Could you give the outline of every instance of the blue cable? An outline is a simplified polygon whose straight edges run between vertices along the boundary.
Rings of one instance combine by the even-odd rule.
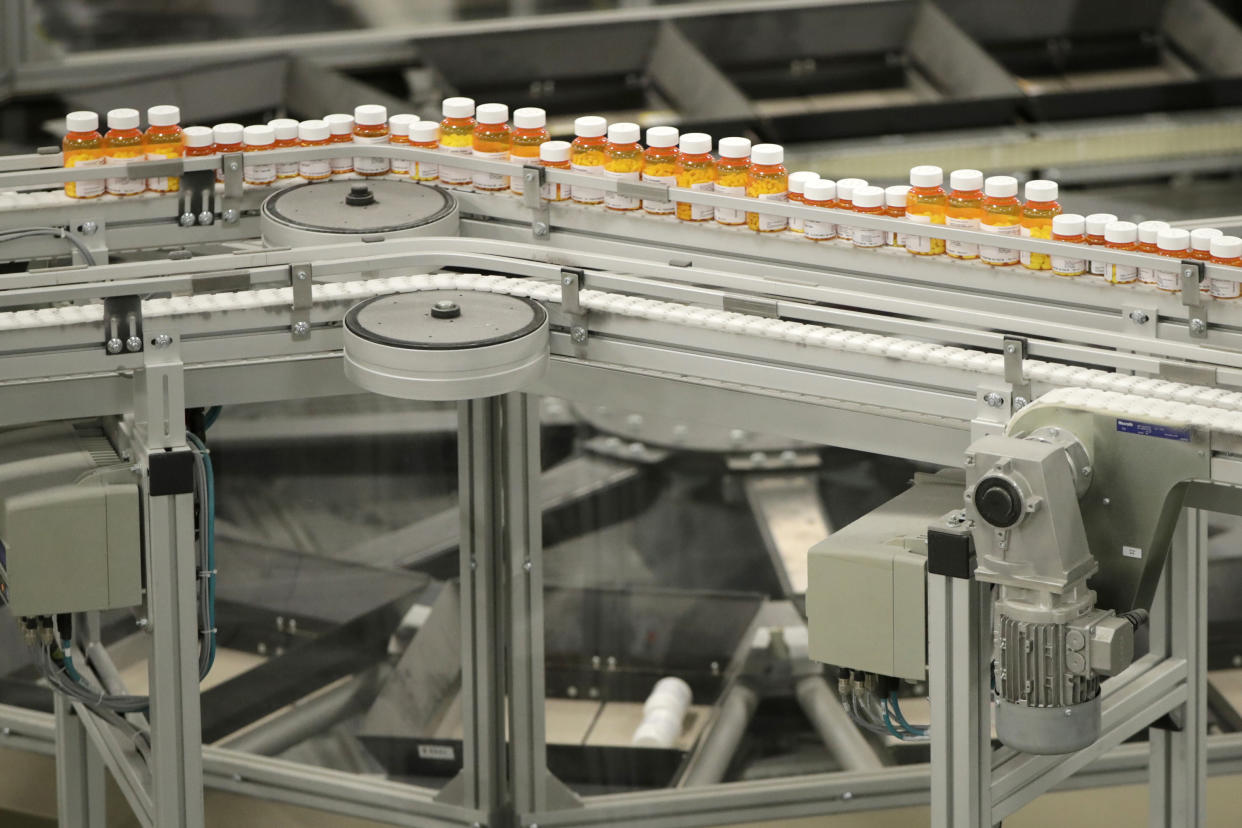
[[[216,405],[207,409],[204,415],[204,431],[209,430],[216,422],[222,412],[223,405]]]
[[[215,505],[214,472],[210,456],[206,446],[194,433],[187,432],[187,439],[193,447],[197,449],[203,461],[206,481],[207,538],[208,600],[208,630],[215,630],[215,611],[216,579],[215,572]],[[212,631],[209,635],[209,654],[203,678],[209,673],[214,663],[216,652],[216,633]]]
[[[71,642],[67,641],[62,641],[62,660],[65,671],[74,682],[85,686],[85,683],[73,663],[71,656]]]
[[[912,726],[905,718],[900,708],[899,702],[896,693],[891,693],[889,699],[889,706],[896,717],[900,725],[913,735],[918,736],[926,735],[928,728],[924,727]]]
[[[882,706],[883,716],[882,716],[885,726],[890,734],[899,740],[905,741],[906,737],[895,729],[890,719],[888,706],[886,703]]]

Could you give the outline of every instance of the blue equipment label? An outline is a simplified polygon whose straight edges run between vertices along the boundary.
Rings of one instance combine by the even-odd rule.
[[[1116,431],[1121,432],[1186,442],[1190,442],[1191,435],[1189,427],[1176,427],[1117,418],[1116,423]]]

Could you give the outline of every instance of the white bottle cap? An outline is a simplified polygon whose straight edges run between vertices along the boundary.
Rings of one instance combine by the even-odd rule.
[[[909,185],[893,185],[885,188],[886,205],[892,207],[906,207],[908,198]]]
[[[1018,191],[1018,183],[1015,177],[1007,176],[991,176],[986,179],[984,183],[984,188],[985,196],[992,198],[1011,198],[1016,196]]]
[[[1110,222],[1118,221],[1117,215],[1102,213],[1087,215],[1085,219],[1086,233],[1091,236],[1104,236],[1105,228]]]
[[[866,180],[857,178],[844,178],[837,181],[837,192],[839,200],[848,201],[852,201],[855,190],[860,187],[867,186],[868,182]]]
[[[111,110],[107,113],[107,124],[110,129],[119,129],[123,130],[137,128],[139,124],[139,113],[136,109],[128,108],[119,108]]]
[[[1141,243],[1150,244],[1156,244],[1159,231],[1169,226],[1166,222],[1154,220],[1149,220],[1138,223],[1138,238]]]
[[[94,112],[90,111],[75,111],[67,114],[66,119],[66,127],[69,132],[89,132],[97,130],[99,125],[98,115]]]
[[[630,122],[620,122],[609,125],[607,131],[607,139],[610,143],[617,144],[628,144],[637,142],[641,135],[641,129],[638,124]]]
[[[539,129],[545,127],[546,123],[546,113],[544,109],[537,107],[521,107],[513,111],[513,127],[520,129]]]
[[[1024,196],[1027,201],[1041,202],[1054,201],[1058,198],[1058,186],[1055,181],[1037,179],[1026,182],[1024,190]]]
[[[281,118],[269,121],[267,126],[271,126],[275,131],[276,140],[282,140],[298,139],[299,122],[289,118]]]
[[[1079,214],[1066,213],[1055,216],[1052,221],[1052,231],[1055,236],[1071,237],[1083,235],[1085,231],[1085,218]]]
[[[864,185],[855,188],[853,192],[853,203],[855,207],[862,208],[873,208],[883,206],[885,197],[884,190],[878,186]]]
[[[752,164],[764,166],[769,165],[775,165],[783,163],[784,157],[784,151],[781,145],[769,143],[761,143],[753,146],[751,152],[751,160]]]
[[[179,107],[172,105],[158,105],[147,108],[147,121],[150,126],[173,126],[179,123],[181,115]]]
[[[1106,242],[1117,244],[1125,244],[1137,241],[1137,225],[1131,222],[1125,221],[1114,221],[1106,225],[1105,230],[1105,238]]]
[[[916,187],[935,187],[940,186],[943,182],[943,171],[940,167],[932,165],[921,165],[913,167],[910,171],[910,185]]]
[[[818,202],[835,200],[837,191],[836,182],[830,179],[817,178],[806,182],[804,196],[807,201],[813,201]]]
[[[679,142],[679,151],[684,154],[689,155],[698,155],[710,153],[712,148],[712,137],[706,133],[696,132],[694,133],[687,133],[682,135]]]
[[[540,146],[540,160],[552,163],[565,162],[569,160],[571,152],[571,147],[570,143],[564,141],[555,140],[542,143]]]
[[[950,175],[950,186],[952,190],[963,191],[973,191],[982,189],[984,177],[982,171],[971,169],[962,169],[952,171]]]
[[[1214,238],[1211,241],[1210,253],[1213,257],[1225,259],[1232,259],[1242,256],[1242,238],[1235,236],[1222,235]]]
[[[390,134],[402,136],[408,136],[410,129],[410,125],[419,120],[419,116],[408,113],[401,113],[390,116],[388,122]]]
[[[788,190],[792,193],[804,193],[807,183],[820,177],[817,172],[801,170],[789,174],[788,181]]]
[[[693,699],[692,688],[683,679],[673,676],[667,676],[657,681],[643,705],[644,716],[660,709],[672,709],[679,718],[683,718]]]
[[[213,133],[212,129],[202,126],[191,126],[185,128],[182,133],[185,146],[199,148],[212,146],[213,142]]]
[[[745,158],[749,157],[751,150],[751,141],[743,137],[732,136],[721,138],[718,143],[718,155],[723,158]]]
[[[298,136],[300,140],[313,142],[326,140],[330,137],[331,131],[329,126],[324,120],[316,119],[310,119],[301,122],[298,126]]]
[[[646,133],[646,142],[648,147],[659,148],[675,147],[678,143],[679,135],[678,129],[674,127],[664,126],[650,127]]]
[[[384,125],[387,123],[388,115],[386,107],[382,105],[369,104],[355,106],[354,115],[355,124],[371,126]]]
[[[1212,239],[1223,235],[1223,232],[1214,228],[1197,228],[1190,231],[1191,246],[1193,250],[1202,251],[1209,251]]]
[[[598,116],[582,116],[575,119],[574,124],[574,134],[579,137],[591,138],[604,136],[606,132],[607,123],[605,118]]]
[[[442,105],[442,116],[445,118],[468,118],[473,116],[475,111],[475,102],[472,98],[464,97],[451,97],[443,100]]]
[[[508,105],[501,103],[485,103],[477,107],[475,116],[478,123],[489,124],[503,124],[508,121],[509,113]]]
[[[275,140],[275,130],[271,127],[267,125],[251,125],[245,127],[243,133],[243,140],[245,145],[250,146],[261,146],[273,144]]]
[[[440,126],[438,122],[430,120],[420,120],[409,124],[409,137],[412,142],[422,143],[437,142],[439,138],[439,134]]]
[[[354,119],[352,115],[341,113],[333,113],[325,116],[323,120],[328,124],[332,134],[337,135],[352,134],[354,125]]]
[[[242,141],[243,133],[243,125],[231,122],[226,123],[218,124],[213,127],[213,135],[215,144],[237,144]]]
[[[1158,231],[1157,242],[1158,248],[1162,250],[1178,251],[1188,249],[1190,242],[1190,232],[1182,228],[1168,227]]]

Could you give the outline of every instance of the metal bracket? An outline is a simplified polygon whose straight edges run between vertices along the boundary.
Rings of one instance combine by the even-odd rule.
[[[1181,260],[1181,302],[1188,310],[1188,330],[1192,338],[1206,338],[1208,331],[1207,308],[1201,293],[1201,287],[1204,277],[1204,263],[1196,260]]]
[[[1123,319],[1122,328],[1127,332],[1137,332],[1144,337],[1156,338],[1157,334],[1159,314],[1155,304],[1146,305],[1134,303],[1123,305],[1122,312]]]
[[[224,187],[222,216],[224,223],[231,224],[237,222],[240,218],[244,185],[243,170],[243,152],[228,152],[222,154],[221,159]]]
[[[550,234],[550,215],[549,202],[543,198],[542,192],[546,177],[546,171],[544,167],[533,165],[523,165],[523,204],[531,210],[531,228],[533,237],[539,241],[546,241]]]
[[[570,335],[579,356],[585,355],[589,334],[586,317],[580,303],[580,293],[585,275],[583,270],[576,268],[561,268],[561,285],[562,291],[561,300],[562,310],[570,318]]]
[[[104,338],[103,345],[106,353],[113,356],[144,351],[143,326],[141,299],[137,296],[130,296],[106,297],[104,301]]]
[[[180,225],[188,227],[194,224],[209,225],[215,221],[216,202],[215,177],[214,170],[197,170],[181,174],[178,203]]]
[[[310,311],[313,305],[313,266],[309,263],[290,265],[290,279],[292,291],[291,322],[291,329],[294,340],[304,340],[310,338]]]
[[[1016,412],[1029,403],[1031,397],[1030,384],[1024,373],[1024,361],[1028,355],[1028,341],[1024,338],[1006,336],[1003,341],[1002,353],[1004,361],[1004,378],[1011,388],[1011,411]]]

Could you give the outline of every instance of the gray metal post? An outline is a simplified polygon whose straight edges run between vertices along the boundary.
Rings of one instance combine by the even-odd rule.
[[[148,613],[153,637],[149,667],[151,743],[150,776],[154,823],[162,828],[204,828],[204,817],[196,603],[196,564],[194,530],[193,494],[152,495],[149,476],[143,482]],[[179,352],[180,338],[176,330],[157,330],[146,328],[145,366],[136,376],[135,414],[145,466],[153,455],[168,451],[186,451],[184,417],[184,374]]]
[[[1200,511],[1187,509],[1178,524],[1159,591],[1152,607],[1150,645],[1152,654],[1187,661],[1188,700],[1173,716],[1181,730],[1150,729],[1150,825],[1154,828],[1200,828],[1206,824],[1206,715],[1207,561],[1206,520]]]
[[[932,706],[931,725],[931,828],[991,828],[991,717],[989,668],[990,656],[990,587],[978,581],[928,574],[929,694]]]
[[[88,735],[70,701],[58,692],[54,697],[56,728],[56,768],[58,825],[62,828],[102,828],[106,823],[105,776],[103,763],[91,744]]]
[[[463,670],[463,805],[483,811],[490,825],[514,824],[514,813],[542,810],[546,803],[546,758],[544,706],[541,532],[536,488],[539,474],[539,420],[536,400],[514,392],[503,396],[466,401],[459,405],[459,496],[462,513],[461,554]],[[506,717],[511,737],[506,742]]]

